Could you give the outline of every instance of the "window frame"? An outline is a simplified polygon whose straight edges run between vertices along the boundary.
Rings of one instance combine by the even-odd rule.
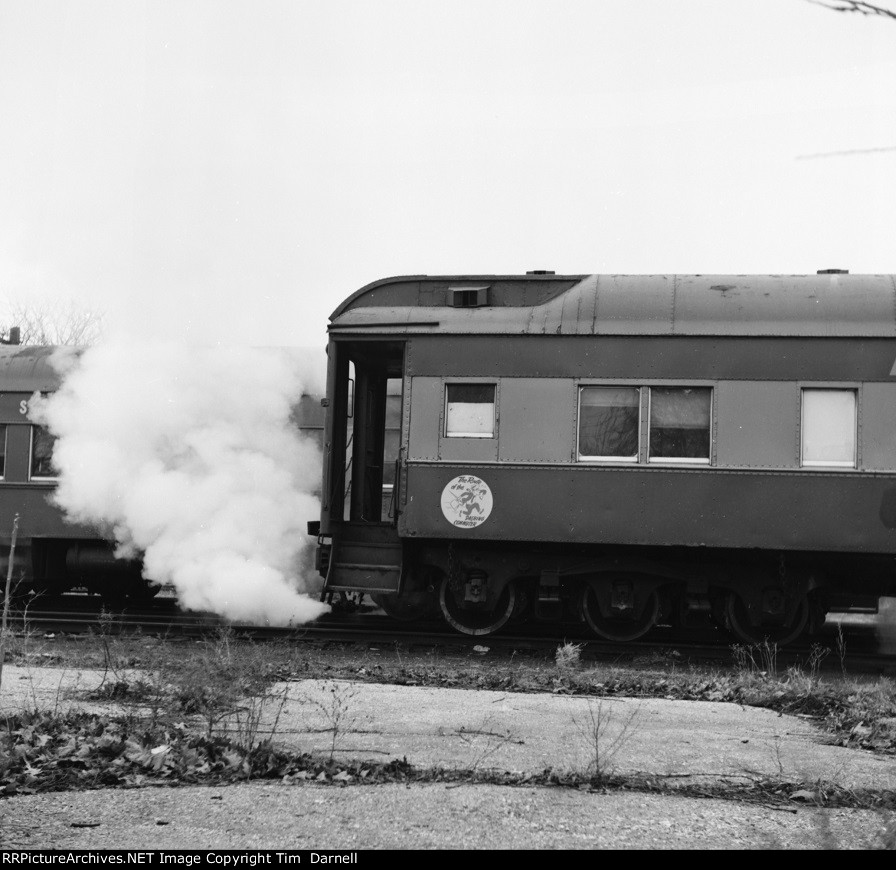
[[[859,434],[859,426],[861,393],[861,385],[856,383],[836,383],[824,384],[799,382],[797,386],[799,391],[799,469],[809,469],[815,471],[858,471],[860,455]],[[806,392],[830,392],[851,393],[854,399],[852,427],[853,445],[852,461],[838,460],[809,460],[805,458],[805,436],[806,430],[804,397]]]
[[[56,473],[47,475],[34,474],[34,458],[35,438],[36,430],[41,429],[49,431],[46,427],[31,422],[30,427],[28,474],[28,482],[53,482],[58,481],[59,477],[57,468]],[[56,440],[55,436],[50,436],[53,437],[54,445]],[[50,463],[52,466],[52,453]]]
[[[691,466],[709,466],[713,465],[715,405],[715,384],[692,382],[660,383],[655,382],[647,384],[646,434],[645,442],[646,464],[656,466],[660,465]],[[652,457],[650,449],[650,439],[652,431],[651,414],[654,389],[701,389],[708,390],[710,398],[708,428],[709,440],[707,457]]]
[[[716,433],[716,406],[718,381],[703,379],[678,379],[668,380],[626,379],[575,379],[576,392],[574,460],[578,464],[602,464],[647,467],[659,467],[666,465],[677,467],[713,467],[715,463]],[[638,454],[636,459],[612,457],[583,457],[580,452],[581,390],[586,387],[632,388],[639,390],[639,413]],[[650,457],[650,415],[652,391],[657,388],[664,389],[708,389],[710,394],[709,423],[709,457]]]
[[[0,481],[6,480],[6,469],[8,450],[8,436],[10,424],[6,422],[0,422],[0,426],[3,430],[2,437],[2,457],[0,457]]]
[[[588,463],[603,463],[629,465],[638,465],[641,461],[644,417],[643,410],[643,387],[640,383],[616,382],[587,383],[577,382],[577,393],[576,442],[575,446],[577,462]],[[584,390],[593,388],[616,389],[628,389],[635,390],[637,394],[637,424],[636,449],[634,456],[616,456],[586,455],[581,453],[582,397]]]
[[[494,380],[486,380],[479,378],[471,378],[467,379],[453,379],[444,381],[442,412],[443,419],[441,429],[441,437],[452,439],[470,439],[478,441],[495,440],[498,434],[498,422],[499,418],[498,411],[499,393],[498,382]],[[449,433],[448,407],[449,403],[448,398],[449,389],[455,386],[475,386],[492,387],[492,429],[490,433]]]

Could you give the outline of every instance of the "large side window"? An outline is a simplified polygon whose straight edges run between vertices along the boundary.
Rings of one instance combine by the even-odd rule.
[[[579,400],[578,459],[600,459],[622,461],[637,461],[639,449],[639,425],[640,389],[636,387],[586,386],[580,388]]]
[[[711,403],[712,389],[704,387],[650,387],[650,422],[649,457],[650,461],[709,463],[711,439]]]
[[[30,479],[54,478],[59,475],[53,463],[53,450],[56,438],[45,427],[37,426],[32,426]]]
[[[0,424],[0,478],[5,477],[5,460],[7,436],[7,424]]]
[[[857,403],[855,390],[808,388],[802,390],[801,465],[806,466],[856,467],[856,437]]]
[[[463,383],[463,384],[446,384],[445,436],[450,437],[481,438],[495,437],[495,384],[483,384]]]

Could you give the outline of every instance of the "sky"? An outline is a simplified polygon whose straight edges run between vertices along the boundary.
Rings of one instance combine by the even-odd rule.
[[[328,316],[343,299],[370,281],[401,274],[513,274],[541,268],[563,273],[805,273],[832,267],[863,273],[896,271],[896,20],[837,13],[805,0],[473,0],[266,0],[0,0],[0,326],[5,305],[67,299],[103,313],[108,331],[196,344],[325,346]]]

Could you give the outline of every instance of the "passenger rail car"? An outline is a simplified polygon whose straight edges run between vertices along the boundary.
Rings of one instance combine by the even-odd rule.
[[[852,275],[832,270],[804,276],[617,276],[532,273],[515,276],[396,277],[368,284],[337,307],[330,320],[321,517],[308,525],[318,541],[317,562],[326,594],[369,593],[391,613],[409,618],[439,612],[454,629],[476,636],[497,631],[514,618],[581,619],[600,638],[623,641],[641,637],[661,619],[686,625],[709,617],[745,641],[788,642],[819,625],[828,609],[875,606],[880,596],[896,595],[896,277]],[[400,433],[391,458],[384,441],[389,387],[401,396]],[[383,499],[387,472],[395,482],[391,499]]]
[[[58,483],[52,456],[54,440],[49,431],[32,423],[28,418],[29,404],[34,393],[50,393],[58,387],[59,377],[49,362],[55,347],[9,345],[0,347],[0,568],[4,585],[7,577],[14,516],[19,515],[12,579],[19,592],[54,593],[81,587],[115,600],[149,596],[158,590],[142,580],[140,561],[115,559],[112,545],[97,530],[69,523],[49,499]]]
[[[142,578],[142,561],[115,559],[113,544],[105,539],[101,530],[68,522],[50,499],[57,484],[57,473],[53,463],[53,435],[28,419],[29,403],[35,392],[49,394],[59,387],[59,378],[49,361],[56,347],[0,345],[0,573],[0,584],[6,584],[14,516],[20,515],[12,577],[17,593],[57,594],[76,589],[101,596],[113,605],[146,600],[158,592],[160,587]],[[319,394],[297,397],[291,422],[307,437],[322,445],[325,414]],[[397,431],[389,438],[397,443]],[[392,498],[387,487],[385,499]]]

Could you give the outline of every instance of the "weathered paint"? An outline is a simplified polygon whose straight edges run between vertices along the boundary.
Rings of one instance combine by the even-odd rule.
[[[49,361],[55,352],[65,352],[76,355],[81,351],[72,347],[64,348],[25,345],[0,346],[0,381],[4,392],[19,392],[50,391],[58,388],[59,376]]]
[[[886,525],[881,514],[896,487],[892,477],[849,472],[761,472],[647,467],[549,466],[426,464],[410,463],[407,470],[409,491],[413,493],[399,521],[399,534],[409,537],[493,541],[557,542],[592,544],[668,545],[880,553],[896,554],[896,530]],[[493,507],[488,521],[474,528],[459,530],[446,521],[439,507],[444,486],[459,474],[472,474],[486,482],[492,494]]]
[[[502,376],[507,377],[564,377],[634,379],[833,380],[888,381],[896,352],[896,339],[813,339],[785,338],[633,337],[493,336],[452,336],[448,353],[445,338],[437,336],[418,336],[409,341],[413,347],[408,373],[413,376],[452,377]]]
[[[437,459],[439,455],[439,442],[442,423],[442,410],[444,401],[442,381],[439,377],[414,377],[410,383],[410,393],[411,397],[408,445],[408,457],[414,459]]]
[[[859,443],[862,467],[871,470],[887,470],[896,473],[896,382],[891,383],[866,383],[862,388],[860,399]]]
[[[610,335],[896,337],[896,276],[832,274],[776,276],[736,275],[621,275],[561,276],[522,286],[541,286],[553,297],[533,305],[534,296],[504,290],[505,285],[519,285],[527,279],[490,276],[397,279],[377,282],[353,295],[331,315],[331,331],[364,331],[378,328],[406,334],[430,330],[437,325],[441,334]],[[457,309],[426,295],[425,287],[459,285],[489,286],[489,306]]]
[[[452,289],[488,287],[491,305],[530,306],[543,304],[571,288],[586,276],[541,276],[527,275],[503,276],[445,276],[433,277],[418,275],[381,279],[362,287],[347,299],[331,314],[330,319],[335,320],[348,310],[360,308],[435,307],[453,307]]]
[[[16,425],[7,425],[5,466],[3,482],[0,486],[0,492],[7,492],[7,486],[11,483],[25,483],[29,482],[31,437],[31,425],[20,423]]]
[[[574,383],[568,379],[556,378],[502,378],[500,393],[501,436],[498,445],[499,459],[506,461],[569,461],[574,458],[576,438],[577,391]]]
[[[716,464],[720,467],[763,468],[797,468],[799,464],[799,415],[800,391],[794,382],[760,381],[718,381],[715,388],[714,407],[717,423],[715,432]]]
[[[54,487],[49,483],[3,483],[0,501],[0,540],[6,541],[10,538],[14,514],[19,513],[19,540],[24,541],[32,537],[44,538],[95,539],[99,537],[97,530],[66,522],[61,512],[50,504],[48,499]]]
[[[859,442],[859,470],[896,471],[896,384],[858,384],[838,382],[723,381],[711,382],[690,380],[682,382],[713,387],[713,465],[720,468],[765,469],[800,468],[800,417],[801,387],[807,383],[857,388],[860,397]],[[539,462],[576,462],[576,440],[578,387],[594,380],[578,381],[571,378],[495,378],[499,385],[496,439],[449,438],[444,435],[443,405],[445,385],[456,381],[438,378],[414,378],[414,384],[408,457],[412,460]],[[647,391],[642,402],[642,462],[646,455]],[[652,380],[653,384],[678,382]],[[641,382],[625,381],[638,386]]]

